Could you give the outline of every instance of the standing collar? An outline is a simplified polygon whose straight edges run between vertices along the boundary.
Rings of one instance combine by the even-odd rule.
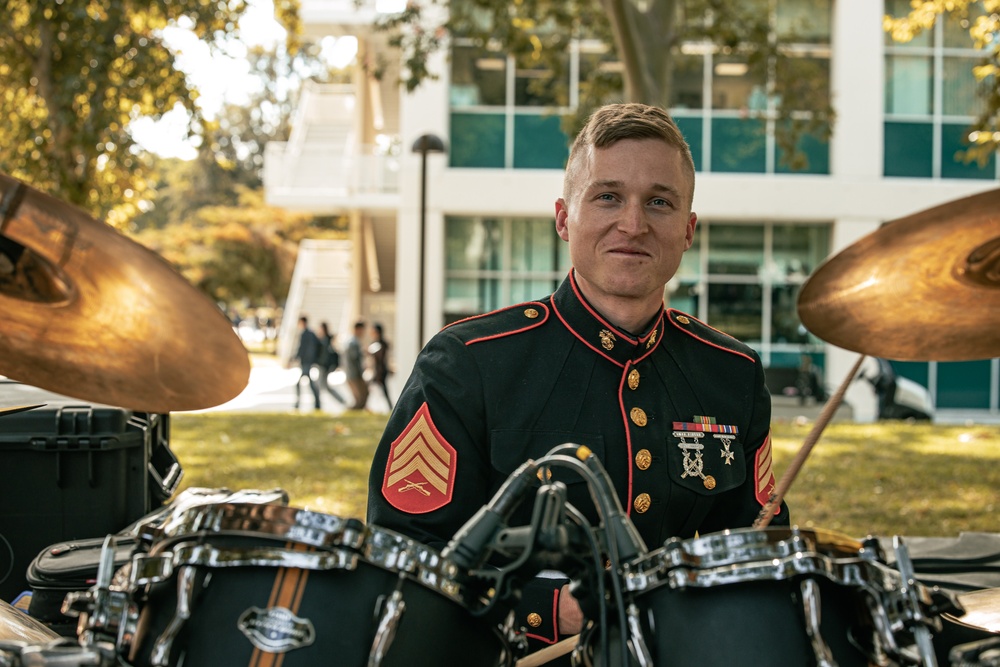
[[[662,340],[664,329],[664,309],[662,304],[649,329],[638,336],[614,326],[586,301],[575,279],[575,274],[572,269],[568,276],[552,296],[553,309],[557,317],[567,329],[585,345],[598,354],[618,365],[625,367],[629,362],[636,363],[656,349]]]

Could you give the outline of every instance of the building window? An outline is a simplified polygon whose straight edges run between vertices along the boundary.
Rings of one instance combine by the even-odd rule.
[[[797,314],[797,294],[806,278],[828,255],[830,225],[760,223],[754,224],[702,221],[697,226],[694,244],[683,257],[680,269],[668,286],[668,299],[670,306],[690,313],[753,347],[759,352],[766,367],[797,368],[803,354],[810,354],[818,365],[822,366],[824,343],[802,327]]]
[[[552,218],[447,217],[446,222],[446,269],[444,311],[445,324],[525,301],[541,298],[553,292],[567,275],[570,265],[568,246],[558,237]]]
[[[983,58],[983,53],[975,48],[968,31],[968,21],[947,13],[931,30],[923,32],[907,43],[895,42],[888,33],[885,38],[885,89],[884,176],[930,178],[995,179],[998,173],[995,155],[982,166],[974,162],[966,163],[960,154],[969,146],[968,129],[982,110],[984,103],[972,70]],[[886,12],[893,16],[903,16],[910,11],[910,0],[886,0]],[[971,21],[984,11],[973,3],[969,8]]]
[[[766,93],[773,78],[781,77],[819,82],[813,86],[820,92],[813,108],[794,111],[796,120],[810,119],[815,110],[824,108],[829,101],[831,0],[780,0],[774,4],[774,32],[788,58],[781,72],[771,67],[768,75],[760,74],[739,51],[701,42],[686,42],[675,56],[670,110],[692,148],[697,170],[714,172],[829,174],[829,145],[812,133],[803,135],[796,149],[807,161],[791,169],[776,139],[778,132],[777,101]],[[621,62],[611,56],[606,45],[592,39],[574,42],[558,75],[542,68],[519,65],[514,57],[457,38],[452,46],[450,96],[452,145],[461,148],[449,154],[451,167],[528,168],[562,169],[568,156],[569,139],[561,128],[560,117],[575,108],[588,73],[599,71],[620,90],[606,101],[621,99]]]
[[[564,169],[570,141],[561,128],[561,116],[568,108],[558,106],[558,91],[569,86],[568,73],[565,81],[557,80],[553,73],[538,67],[519,65],[514,57],[469,44],[458,38],[451,54],[451,74],[449,98],[451,112],[450,143],[455,147],[449,154],[450,166],[466,168]],[[579,53],[566,55],[567,72],[570,58],[578,63]]]

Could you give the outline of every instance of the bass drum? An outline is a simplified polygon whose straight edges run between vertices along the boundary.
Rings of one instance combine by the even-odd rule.
[[[632,609],[632,621],[628,634],[633,656],[645,652],[648,663],[660,667],[757,667],[761,665],[866,667],[872,664],[890,664],[898,656],[904,665],[920,661],[913,637],[902,630],[907,601],[899,597],[902,583],[898,573],[882,564],[862,543],[830,531],[771,527],[726,531],[686,540],[670,540],[661,548],[640,557],[623,567],[623,585]],[[608,651],[598,645],[596,629],[591,629],[584,638],[583,663],[603,667],[602,654],[616,663],[618,647]]]
[[[121,652],[134,666],[205,667],[239,664],[259,666],[308,667],[333,664],[355,667],[382,665],[386,667],[457,664],[476,666],[509,665],[512,660],[506,637],[497,624],[474,616],[475,601],[467,601],[453,566],[436,552],[404,536],[355,520],[277,505],[227,503],[194,508],[174,521],[169,537],[152,543],[149,553],[134,557],[127,574],[131,610],[118,634]]]

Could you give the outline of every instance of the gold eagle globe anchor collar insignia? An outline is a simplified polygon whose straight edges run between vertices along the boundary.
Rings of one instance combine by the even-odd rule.
[[[580,291],[572,272],[554,294],[551,302],[556,316],[573,335],[598,354],[623,367],[630,363],[634,364],[653,352],[662,341],[665,324],[665,310],[662,304],[649,329],[640,336],[624,331],[610,323],[588,303]]]

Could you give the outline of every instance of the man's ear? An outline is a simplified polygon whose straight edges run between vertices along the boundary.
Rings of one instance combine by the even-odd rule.
[[[555,226],[557,233],[562,240],[567,241],[569,240],[568,226],[567,222],[568,212],[566,201],[562,198],[558,198],[555,203]]]

